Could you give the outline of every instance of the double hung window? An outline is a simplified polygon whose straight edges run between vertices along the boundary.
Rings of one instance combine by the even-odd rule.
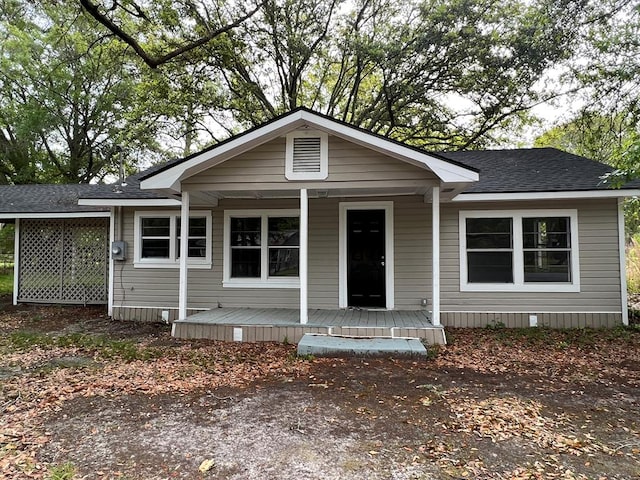
[[[135,265],[142,267],[165,267],[178,266],[180,254],[181,218],[179,212],[136,212],[134,233],[135,237]],[[189,219],[188,246],[188,261],[189,265],[204,267],[211,266],[211,212],[193,212]]]
[[[474,291],[579,291],[579,276],[577,230],[577,212],[573,210],[550,210],[542,211],[460,211],[460,240],[461,290]]]
[[[224,282],[225,286],[254,286],[297,287],[299,283],[299,212],[295,210],[273,210],[269,211],[225,211],[225,267]]]

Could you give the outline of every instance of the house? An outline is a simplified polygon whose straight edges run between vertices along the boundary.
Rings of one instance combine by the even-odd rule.
[[[75,229],[71,222],[103,221],[103,237],[108,227],[108,240],[88,241],[90,236],[60,248],[70,258],[81,259],[74,267],[52,255],[67,270],[58,277],[78,278],[81,264],[103,268],[109,314],[117,319],[172,322],[175,336],[244,340],[296,340],[305,332],[423,337],[432,342],[444,342],[443,326],[483,327],[494,322],[511,327],[546,325],[553,327],[613,326],[627,323],[623,199],[640,193],[638,182],[615,189],[600,179],[611,167],[552,148],[432,153],[388,139],[301,107],[196,154],[135,175],[122,185],[0,187],[0,218],[17,219],[16,301],[38,301],[30,291],[35,270],[48,272],[51,265],[37,255],[48,241],[42,230],[53,222],[64,231]],[[18,199],[10,209],[5,203],[12,189],[31,188],[67,199],[38,209]],[[97,277],[93,272],[75,297],[60,301],[88,301]],[[64,284],[36,280],[44,292],[65,290]],[[101,264],[86,244],[105,246]],[[113,246],[108,259],[106,244]]]

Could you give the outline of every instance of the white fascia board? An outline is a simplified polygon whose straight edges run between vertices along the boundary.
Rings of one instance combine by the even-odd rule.
[[[245,134],[213,148],[156,174],[149,178],[141,180],[140,189],[169,189],[175,192],[180,192],[180,181],[221,163],[233,157],[245,152],[288,132],[304,124],[303,111],[299,111]]]
[[[140,189],[167,190],[177,192],[181,190],[180,181],[203,171],[304,125],[310,128],[316,128],[336,136],[414,165],[431,170],[444,182],[477,182],[480,176],[477,172],[390,141],[341,123],[340,123],[303,110],[293,113],[244,135],[238,137],[193,157],[141,181]]]
[[[598,198],[616,198],[636,196],[640,196],[640,190],[635,189],[633,190],[602,190],[580,191],[542,192],[497,193],[463,193],[458,195],[451,200],[454,202],[469,202],[492,201],[529,200],[534,200],[575,199]]]
[[[304,119],[318,127],[334,135],[387,155],[423,168],[426,167],[439,177],[441,181],[446,183],[465,182],[474,182],[479,180],[479,174],[474,171],[428,154],[419,152],[415,150],[368,133],[344,124],[339,123],[307,112],[302,112]]]
[[[99,212],[77,212],[55,213],[0,213],[0,220],[5,219],[30,219],[53,218],[106,218],[110,217],[110,211],[101,211]]]
[[[180,206],[181,204],[179,200],[171,199],[92,199],[78,199],[78,205],[89,206],[120,206],[137,207],[141,206],[143,207],[164,206]]]

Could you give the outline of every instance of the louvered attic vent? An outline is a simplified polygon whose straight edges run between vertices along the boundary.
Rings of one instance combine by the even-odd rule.
[[[321,140],[319,137],[313,138],[293,138],[293,158],[292,171],[295,173],[316,172],[320,172],[321,168]]]
[[[296,131],[287,135],[286,150],[286,164],[285,174],[287,179],[292,180],[322,180],[327,178],[328,174],[328,137],[326,133],[315,131]]]

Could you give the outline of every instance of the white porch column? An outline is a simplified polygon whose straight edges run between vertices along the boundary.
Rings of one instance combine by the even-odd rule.
[[[300,298],[300,324],[306,324],[308,320],[308,196],[307,189],[300,189],[300,227],[299,264]]]
[[[18,294],[20,283],[20,240],[20,219],[15,219],[14,236],[14,263],[13,296],[13,305],[18,305]]]
[[[115,282],[114,277],[115,267],[113,257],[113,253],[111,250],[113,243],[115,240],[115,236],[116,208],[112,206],[110,210],[109,225],[109,267],[108,290],[108,316],[113,317],[114,289]],[[119,209],[119,214],[122,214]]]
[[[440,325],[440,186],[434,186],[432,190],[432,323],[436,326]]]
[[[188,290],[187,286],[188,276],[188,245],[190,201],[189,192],[183,190],[181,204],[181,221],[180,226],[181,230],[180,241],[180,259],[179,282],[179,307],[178,318],[183,321],[187,316],[187,300]]]

